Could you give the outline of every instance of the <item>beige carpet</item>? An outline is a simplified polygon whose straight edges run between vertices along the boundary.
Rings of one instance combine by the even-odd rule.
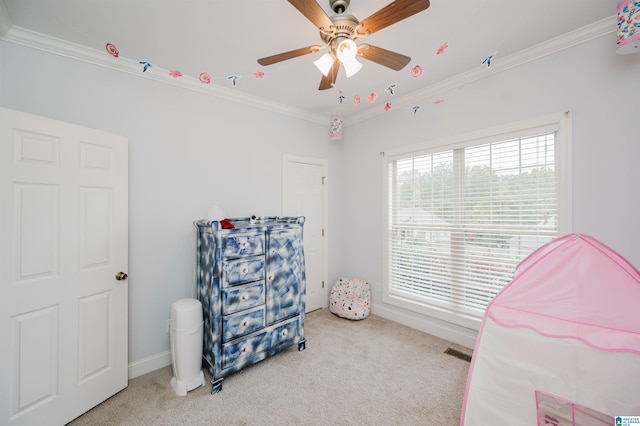
[[[306,350],[300,352],[294,347],[226,378],[220,393],[211,396],[209,383],[188,393],[184,398],[176,396],[169,383],[172,376],[171,366],[131,380],[127,388],[72,422],[72,425],[362,425],[433,425],[458,424],[469,363],[444,352],[449,346],[470,355],[471,350],[373,315],[359,323],[338,318],[325,309],[308,313],[305,323]],[[206,370],[207,382],[211,378]]]

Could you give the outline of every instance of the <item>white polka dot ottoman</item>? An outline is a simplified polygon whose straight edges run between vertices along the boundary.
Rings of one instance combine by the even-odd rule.
[[[352,320],[361,320],[369,316],[371,300],[370,287],[367,281],[356,277],[342,278],[335,283],[332,288],[330,294],[330,312],[340,317]]]

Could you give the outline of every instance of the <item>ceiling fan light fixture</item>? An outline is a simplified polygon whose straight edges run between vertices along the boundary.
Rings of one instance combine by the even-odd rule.
[[[363,66],[356,58],[358,48],[355,42],[349,38],[344,38],[335,45],[335,54],[344,67],[347,78],[356,74]]]
[[[333,64],[334,60],[332,56],[328,53],[327,52],[317,60],[313,63],[324,76],[327,76]]]
[[[355,59],[357,52],[357,45],[352,39],[346,38],[338,43],[336,50],[336,54],[339,60],[343,63]]]
[[[345,71],[347,79],[348,78],[354,75],[361,69],[363,65],[358,61],[354,58],[352,58],[352,59],[344,61],[342,61]]]

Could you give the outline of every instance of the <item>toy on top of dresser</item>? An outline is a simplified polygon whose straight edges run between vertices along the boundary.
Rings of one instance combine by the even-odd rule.
[[[233,228],[222,228],[221,222],[200,220],[194,223],[198,233],[198,296],[203,305],[204,321],[204,335],[203,358],[212,375],[212,393],[220,392],[224,378],[230,374],[275,354],[297,343],[299,351],[305,348],[304,321],[306,282],[302,236],[304,217],[252,217],[228,219]]]

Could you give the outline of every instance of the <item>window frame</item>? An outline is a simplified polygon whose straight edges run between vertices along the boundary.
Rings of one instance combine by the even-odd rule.
[[[558,208],[557,227],[558,237],[571,232],[572,226],[572,200],[571,196],[572,156],[572,123],[570,110],[545,116],[521,121],[465,134],[425,142],[386,151],[381,154],[383,204],[382,209],[382,246],[383,250],[382,269],[382,299],[383,303],[475,330],[479,330],[482,318],[454,311],[435,304],[431,304],[390,293],[389,288],[390,261],[389,246],[389,212],[390,208],[389,191],[389,163],[400,157],[408,157],[470,147],[491,142],[499,142],[510,138],[527,136],[543,130],[556,130],[555,165],[557,174]]]

